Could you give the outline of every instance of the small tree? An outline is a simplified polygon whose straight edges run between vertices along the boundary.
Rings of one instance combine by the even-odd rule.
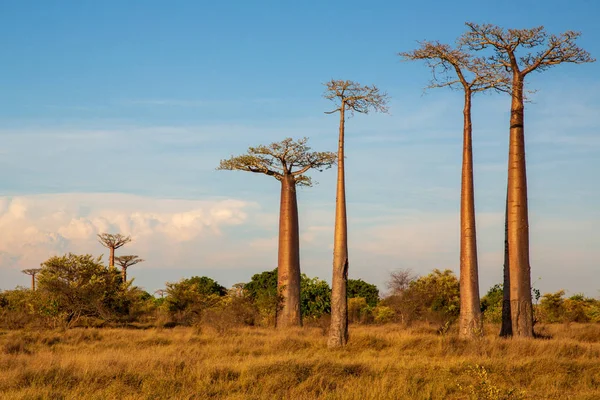
[[[135,255],[127,255],[125,256],[120,256],[115,258],[117,264],[121,267],[122,271],[122,275],[123,283],[126,284],[127,282],[127,269],[131,266],[141,262],[146,261]]]
[[[432,69],[433,77],[428,88],[437,88],[448,87],[452,89],[460,88],[464,93],[463,120],[463,141],[460,210],[460,271],[461,301],[459,334],[464,337],[470,337],[476,334],[483,334],[480,307],[474,195],[472,133],[471,107],[473,94],[492,89],[506,91],[508,83],[508,77],[504,70],[482,58],[475,57],[464,50],[461,46],[454,48],[446,44],[425,41],[420,43],[420,47],[414,51],[399,53],[404,60],[424,60],[427,66]]]
[[[123,246],[128,243],[132,240],[130,236],[126,236],[119,234],[115,234],[103,233],[97,235],[99,241],[102,245],[110,250],[109,261],[109,267],[115,267],[115,250]]]
[[[349,279],[347,286],[347,298],[364,298],[366,303],[370,307],[375,307],[379,301],[379,291],[376,285],[372,284],[366,282],[361,279]]]
[[[107,320],[120,316],[128,314],[128,302],[120,289],[121,283],[121,278],[115,269],[109,269],[102,264],[101,257],[94,257],[90,255],[78,255],[69,253],[63,256],[55,256],[42,263],[42,269],[39,274],[39,291],[49,296],[51,300],[56,306],[56,316],[62,318],[67,325],[74,323],[81,317],[95,317]]]
[[[41,270],[40,268],[36,268],[34,269],[28,269],[22,270],[22,273],[26,274],[31,276],[31,290],[34,291],[35,291],[36,287],[36,276]]]
[[[367,115],[370,111],[381,112],[387,112],[388,95],[375,86],[364,86],[350,80],[332,80],[324,84],[326,88],[323,96],[327,99],[333,101],[336,108],[326,114],[340,113],[337,162],[338,166],[334,239],[334,250],[332,284],[331,317],[331,324],[328,342],[330,348],[343,346],[347,343],[348,337],[347,280],[349,263],[348,256],[346,203],[345,192],[344,144],[345,136],[345,114],[347,110],[351,115],[355,112]]]
[[[542,72],[558,64],[567,63],[581,64],[595,61],[588,52],[579,47],[575,43],[580,34],[571,30],[558,35],[549,35],[542,26],[529,29],[506,29],[490,24],[478,24],[466,22],[468,30],[462,37],[461,42],[473,50],[491,49],[490,62],[501,65],[511,76],[509,92],[511,96],[510,137],[509,142],[507,207],[507,249],[510,286],[505,284],[504,290],[510,293],[511,332],[504,326],[501,332],[522,337],[533,337],[533,311],[531,295],[531,278],[529,258],[529,227],[524,130],[524,84],[526,76],[532,72]],[[519,50],[525,50],[525,54],[519,54]]]
[[[166,289],[167,297],[164,299],[169,310],[180,323],[191,324],[201,321],[202,313],[207,309],[216,305],[227,292],[226,288],[222,286],[211,278],[194,276],[188,279],[184,279],[175,283],[166,282]]]
[[[299,228],[296,186],[312,186],[311,178],[305,175],[310,169],[319,169],[330,168],[335,161],[335,154],[330,152],[311,152],[307,144],[307,137],[296,141],[290,138],[266,146],[250,147],[247,154],[220,161],[219,170],[238,170],[264,174],[271,176],[281,182],[278,259],[278,289],[282,299],[282,306],[277,315],[277,327],[297,326],[301,325],[300,292]]]

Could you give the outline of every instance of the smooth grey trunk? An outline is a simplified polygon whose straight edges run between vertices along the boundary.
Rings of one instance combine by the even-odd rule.
[[[347,234],[347,218],[346,209],[345,186],[344,153],[344,129],[345,117],[344,113],[346,105],[342,102],[340,110],[339,140],[338,143],[338,169],[336,199],[336,206],[334,236],[334,249],[331,305],[331,322],[328,341],[328,347],[332,348],[344,346],[348,340],[348,320],[347,297],[348,257]]]
[[[279,227],[278,268],[278,293],[281,297],[281,307],[277,309],[276,327],[281,328],[302,325],[300,305],[300,271],[299,248],[299,230],[296,185],[295,178],[290,174],[284,174],[281,180],[280,216]]]
[[[483,335],[483,330],[480,306],[478,271],[474,193],[472,140],[471,105],[471,90],[465,90],[463,142],[463,152],[461,186],[461,204],[460,217],[461,221],[460,244],[460,304],[459,335],[466,338]]]
[[[533,337],[533,315],[531,291],[529,255],[529,232],[527,188],[524,131],[523,75],[515,74],[513,81],[510,126],[509,159],[508,164],[508,254],[510,281],[510,296],[512,331],[513,335],[520,337]]]

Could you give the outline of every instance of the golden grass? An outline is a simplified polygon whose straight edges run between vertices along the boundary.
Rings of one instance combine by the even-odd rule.
[[[437,335],[434,329],[424,326],[407,329],[399,325],[367,326],[351,327],[351,337],[348,347],[338,350],[328,350],[320,328],[304,328],[284,333],[262,328],[242,328],[223,334],[206,330],[199,332],[190,328],[176,328],[171,330],[95,329],[77,329],[66,331],[27,332],[23,331],[0,332],[0,399],[218,399],[466,399],[600,399],[600,325],[573,325],[548,325],[540,329],[552,339],[521,340],[513,339],[506,340],[494,337],[498,327],[488,327],[488,336],[472,342],[459,340],[454,334]]]

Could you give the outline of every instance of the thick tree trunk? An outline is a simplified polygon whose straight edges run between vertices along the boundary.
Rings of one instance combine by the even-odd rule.
[[[523,77],[519,74],[514,74],[510,126],[509,158],[508,165],[508,246],[510,285],[511,319],[513,335],[520,337],[533,337],[533,318],[529,256],[529,235],[527,190],[524,127]]]
[[[35,291],[35,274],[32,274],[31,277],[31,290],[34,291]]]
[[[504,252],[503,281],[503,291],[502,314],[502,322],[500,334],[501,337],[507,337],[512,336],[512,326],[510,300],[510,276],[509,259],[508,236],[508,192],[507,192],[505,212],[505,229]]]
[[[115,249],[116,248],[112,247],[110,248],[109,249],[109,268],[114,268],[115,258]]]
[[[291,174],[287,174],[282,177],[281,184],[280,217],[279,230],[278,267],[278,292],[282,299],[281,307],[277,312],[276,324],[279,329],[292,326],[301,326],[300,293],[300,271],[299,248],[299,231],[296,186],[295,178]]]
[[[124,285],[127,281],[127,269],[126,267],[122,267],[122,279]]]
[[[463,150],[461,189],[461,205],[460,216],[461,221],[460,244],[460,305],[459,336],[464,337],[474,337],[483,333],[480,306],[478,275],[478,269],[474,196],[471,111],[471,91],[465,90]]]
[[[336,203],[335,225],[334,234],[334,250],[331,303],[331,322],[328,343],[329,348],[341,347],[347,343],[348,337],[347,281],[348,271],[347,221],[346,209],[345,188],[344,151],[344,142],[345,104],[342,103],[340,111],[339,141],[338,144],[338,169]]]

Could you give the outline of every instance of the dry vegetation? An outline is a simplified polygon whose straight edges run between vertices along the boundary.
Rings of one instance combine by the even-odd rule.
[[[169,329],[75,329],[64,331],[16,331],[0,332],[0,392],[2,399],[161,399],[165,398],[186,399],[273,399],[277,398],[310,399],[318,398],[335,399],[600,399],[600,324],[553,324],[536,328],[548,339],[501,339],[496,336],[498,326],[488,326],[486,337],[471,342],[458,339],[454,331],[442,335],[425,325],[406,328],[400,325],[390,324],[378,326],[352,326],[348,347],[328,351],[323,329],[305,328],[289,332],[281,332],[265,328],[241,328],[219,333],[210,329],[179,328]]]

